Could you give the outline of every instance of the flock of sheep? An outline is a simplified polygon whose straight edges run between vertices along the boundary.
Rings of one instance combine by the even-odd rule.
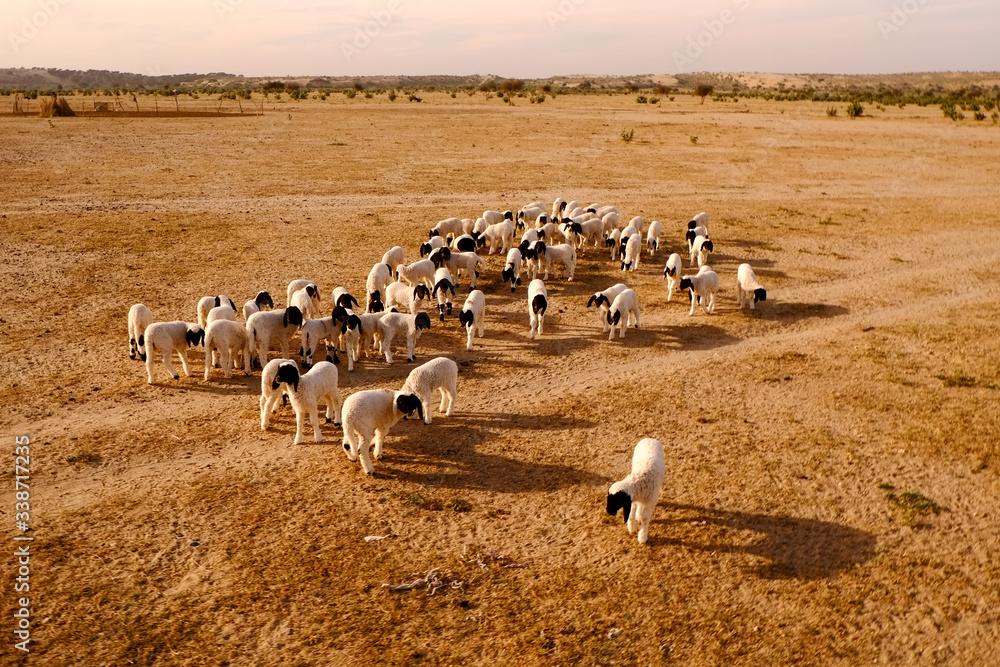
[[[246,324],[237,322],[237,305],[225,295],[203,297],[197,304],[197,321],[155,322],[149,307],[135,303],[127,315],[130,357],[145,360],[148,383],[154,384],[154,363],[159,360],[174,379],[179,377],[170,359],[178,352],[185,375],[191,375],[187,354],[190,347],[204,346],[204,380],[218,367],[228,379],[235,364],[249,375],[255,366],[262,367],[260,404],[261,430],[269,428],[271,416],[283,402],[289,402],[296,416],[295,445],[304,441],[308,418],[315,442],[322,442],[318,406],[324,405],[326,421],[343,427],[343,446],[350,461],[359,461],[366,474],[374,474],[372,459],[380,460],[384,441],[394,423],[414,413],[430,425],[433,391],[441,392],[439,411],[451,417],[457,394],[458,365],[451,359],[441,356],[413,369],[400,389],[359,390],[342,401],[338,388],[338,352],[345,354],[349,373],[362,354],[384,356],[386,364],[393,364],[392,346],[398,340],[405,340],[408,362],[414,362],[417,342],[432,321],[425,308],[434,302],[440,321],[451,315],[460,277],[468,277],[470,290],[457,319],[467,332],[467,350],[473,350],[475,336],[483,337],[487,297],[476,286],[488,264],[477,252],[498,253],[506,258],[501,277],[513,294],[526,278],[530,339],[543,334],[548,295],[545,283],[550,274],[573,281],[579,252],[604,248],[624,272],[634,272],[640,265],[644,227],[646,248],[651,258],[661,246],[662,225],[636,216],[623,226],[618,208],[555,200],[549,213],[543,202],[532,202],[516,212],[485,211],[479,219],[448,218],[437,223],[419,249],[421,259],[406,264],[406,250],[398,245],[387,251],[367,276],[365,306],[341,286],[331,294],[332,313],[324,318],[320,286],[309,280],[294,280],[287,286],[286,308],[276,308],[271,294],[263,290],[241,308]],[[664,475],[663,447],[659,441],[645,438],[635,446],[631,474],[608,489],[607,514],[622,511],[629,531],[645,544]],[[700,306],[706,314],[713,312],[720,279],[707,263],[714,246],[709,236],[707,213],[698,213],[685,229],[689,267],[697,272],[683,277],[683,261],[679,253],[670,254],[662,274],[667,281],[667,302],[677,290],[690,292],[690,316]],[[596,307],[604,332],[624,338],[627,326],[641,326],[638,294],[622,282],[591,296],[586,307]],[[749,264],[741,264],[737,273],[737,302],[740,308],[766,300],[766,293]],[[300,334],[300,363],[289,356],[292,337]],[[320,342],[325,340],[327,360],[313,362]],[[268,360],[269,348],[276,339],[282,357]],[[514,235],[523,229],[519,244]]]

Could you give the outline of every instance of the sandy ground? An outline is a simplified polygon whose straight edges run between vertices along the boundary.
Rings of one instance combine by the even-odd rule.
[[[868,109],[863,119],[827,118],[825,104],[677,100],[638,106],[632,96],[557,97],[539,105],[433,92],[419,104],[378,98],[281,103],[261,116],[217,118],[0,118],[0,290],[0,391],[11,472],[0,511],[13,538],[14,435],[31,438],[31,654],[12,648],[14,560],[4,559],[1,661],[15,665],[691,664],[994,665],[1000,663],[1000,435],[1000,224],[1000,130],[986,122],[948,122],[936,108]],[[524,285],[513,296],[500,282],[501,257],[486,257],[487,336],[467,353],[456,316],[434,324],[418,343],[418,362],[445,354],[461,364],[457,413],[428,425],[405,420],[393,429],[372,479],[343,456],[338,428],[324,424],[325,443],[293,446],[294,416],[284,409],[269,432],[258,430],[259,374],[202,380],[201,352],[192,355],[193,376],[146,385],[143,365],[127,357],[126,314],[131,303],[145,302],[159,320],[194,319],[197,298],[224,292],[241,304],[263,288],[283,302],[286,283],[302,277],[362,294],[368,269],[396,243],[412,257],[434,221],[558,197],[611,204],[664,225],[666,246],[634,273],[622,274],[603,251],[586,250],[572,283],[549,280],[551,308],[544,336],[529,340]],[[664,442],[667,474],[646,547],[603,511],[607,486],[627,473],[633,446],[645,436]],[[668,253],[682,250],[685,221],[701,209],[709,212],[721,289],[715,314],[689,316],[686,298],[667,301],[662,269]],[[641,296],[642,328],[610,343],[585,307],[588,295],[624,279]],[[411,368],[403,356],[393,366],[364,358],[352,374],[339,367],[342,396],[364,388],[399,386]],[[752,263],[769,296],[753,315],[735,308],[735,271],[741,262]],[[429,573],[441,586],[390,592]]]

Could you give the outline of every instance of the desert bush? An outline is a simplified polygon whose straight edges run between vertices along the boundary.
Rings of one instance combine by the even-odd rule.
[[[657,97],[650,97],[648,103],[652,105],[655,105],[659,103],[660,99]]]
[[[648,103],[648,98],[644,95],[641,94],[636,97],[636,102],[641,104],[645,104]]]
[[[838,109],[836,107],[832,106],[826,109],[826,113],[828,117],[836,117],[838,113]]]
[[[976,381],[974,377],[966,375],[963,371],[959,370],[949,375],[940,374],[935,376],[942,381],[945,387],[975,387]]]
[[[864,107],[859,100],[854,100],[848,105],[847,110],[847,115],[851,118],[856,118],[862,116],[864,112]]]
[[[266,91],[280,91],[285,89],[285,85],[283,82],[279,81],[272,80],[264,83],[262,89]]]
[[[500,87],[500,90],[509,96],[510,93],[515,93],[522,90],[524,87],[524,81],[519,79],[504,80]]]
[[[344,94],[348,99],[352,99],[356,97],[357,91],[352,88],[344,91]]]
[[[954,121],[959,121],[964,119],[964,114],[958,109],[953,101],[946,101],[941,104],[940,107],[944,116]]]
[[[690,135],[689,138],[691,144],[696,145],[698,142],[698,137],[695,135]]]
[[[374,94],[370,91],[365,91],[364,96],[367,99],[372,99],[374,96]]]
[[[397,97],[395,90],[390,90],[387,96],[390,101],[394,101]]]
[[[976,121],[980,121],[985,120],[986,116],[985,112],[977,111],[974,114],[974,118]]]
[[[695,90],[695,95],[701,98],[701,103],[704,104],[705,98],[711,95],[714,91],[714,87],[710,85],[706,84],[699,84]]]
[[[621,135],[620,135],[623,142],[627,144],[631,142],[634,137],[634,129],[630,129],[628,130],[622,130]]]
[[[410,93],[408,96],[408,100],[411,102],[422,102],[422,99],[419,97],[414,93]]]
[[[999,123],[1000,123],[1000,113],[999,113],[995,111],[991,114],[991,119],[992,121],[995,125]]]

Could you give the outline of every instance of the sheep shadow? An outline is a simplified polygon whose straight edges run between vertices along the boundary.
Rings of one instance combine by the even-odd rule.
[[[663,327],[664,334],[671,339],[670,346],[680,350],[709,350],[739,343],[742,339],[729,333],[719,326],[708,324],[693,323],[684,325]],[[698,309],[695,317],[700,314],[705,315]]]
[[[770,303],[766,302],[758,305],[755,311],[760,319],[787,322],[796,322],[809,319],[826,319],[847,315],[851,311],[843,306],[820,303],[785,302],[776,301]]]
[[[679,538],[650,537],[650,544],[676,545],[709,553],[741,554],[763,560],[751,566],[751,571],[761,579],[774,580],[792,579],[809,580],[828,578],[868,561],[876,554],[876,539],[872,534],[843,525],[821,520],[726,511],[696,506],[662,503],[669,514],[668,518],[654,519],[653,523],[676,526],[686,534]],[[753,537],[747,541],[746,533],[752,533]]]

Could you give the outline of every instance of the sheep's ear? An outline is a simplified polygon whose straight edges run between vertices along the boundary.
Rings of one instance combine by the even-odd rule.
[[[589,308],[593,306],[597,298],[597,295],[592,295],[589,299],[587,304],[587,308]]]
[[[214,305],[215,307],[219,307],[221,304],[220,300],[218,296],[216,296],[214,300]]]
[[[624,522],[627,523],[630,515],[632,502],[631,497],[624,491],[620,491],[614,494],[609,494],[607,510],[608,514],[615,515],[619,509],[623,510],[623,514]]]
[[[766,300],[766,290],[763,288],[758,288],[755,292],[755,302],[761,302]]]
[[[616,325],[620,322],[621,318],[621,312],[616,310],[613,319],[613,324]],[[610,310],[609,312],[609,319],[610,317]]]

